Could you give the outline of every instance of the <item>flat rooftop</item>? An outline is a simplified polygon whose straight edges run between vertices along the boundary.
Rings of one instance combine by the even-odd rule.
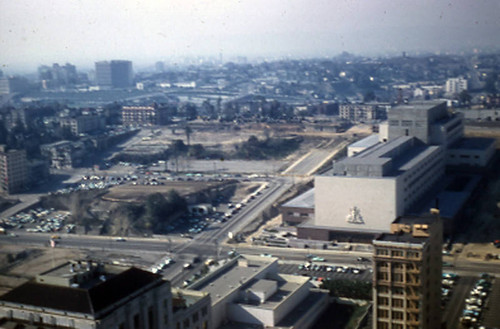
[[[438,100],[431,100],[429,101],[425,101],[417,102],[419,101],[412,102],[408,104],[401,104],[390,109],[390,111],[397,110],[412,110],[423,111],[427,111],[435,107],[444,103],[444,101]]]
[[[422,146],[417,146],[408,151],[401,157],[396,161],[395,166],[395,170],[399,171],[406,171],[411,169],[419,164],[422,160],[441,147],[442,146],[430,146],[420,145]]]
[[[249,261],[249,266],[238,266],[238,262],[237,262],[211,277],[203,281],[198,285],[194,285],[192,289],[209,293],[211,295],[212,305],[217,303],[230,293],[244,286],[246,286],[254,279],[256,275],[260,273],[268,266],[277,261],[277,258],[264,258],[256,256],[241,256]]]
[[[421,244],[428,240],[428,237],[416,237],[414,236],[410,233],[399,233],[393,234],[389,233],[385,233],[383,234],[382,234],[373,241],[376,242],[387,242],[402,243]]]
[[[362,148],[367,148],[379,143],[379,135],[377,134],[372,134],[360,140],[349,145],[349,147]]]
[[[283,204],[282,207],[306,208],[314,208],[314,188],[313,188],[303,193],[296,197]]]
[[[437,150],[441,146],[429,146],[421,142],[413,136],[400,136],[385,143],[380,142],[361,152],[351,157],[339,161],[339,164],[344,164],[348,166],[357,165],[383,165],[392,161],[392,169],[385,177],[397,176],[400,173],[411,169],[422,161],[426,157]]]
[[[252,305],[256,307],[264,309],[273,310],[285,300],[289,296],[295,291],[308,282],[309,278],[301,276],[284,275],[280,274],[276,281],[278,285],[278,290],[272,295],[263,303],[243,302],[240,300],[237,301],[238,304],[243,304]],[[254,280],[254,285],[259,283],[260,280]]]
[[[435,216],[431,215],[427,215],[429,216],[424,216],[420,217],[416,216],[402,216],[393,221],[393,223],[400,224],[430,224],[436,221],[436,220]]]
[[[195,304],[199,301],[206,297],[209,294],[207,294],[203,292],[185,289],[175,288],[175,287],[171,289],[172,293],[172,298],[174,299],[182,297],[185,307],[189,307]]]

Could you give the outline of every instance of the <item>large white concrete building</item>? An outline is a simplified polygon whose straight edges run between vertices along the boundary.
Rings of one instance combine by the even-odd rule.
[[[329,240],[342,237],[349,238],[355,235],[369,239],[376,234],[389,231],[391,222],[398,217],[404,215],[435,187],[444,177],[446,165],[484,166],[490,161],[495,149],[494,139],[463,139],[463,124],[462,115],[448,112],[445,102],[433,101],[401,105],[388,110],[388,121],[380,126],[380,134],[370,136],[348,148],[348,157],[333,164],[333,174],[315,176],[314,209],[314,220],[300,225],[298,231],[299,237],[309,239]]]
[[[211,328],[217,328],[228,322],[238,324],[251,325],[269,328],[297,328],[306,329],[311,327],[328,305],[328,291],[314,289],[308,277],[280,274],[278,268],[277,258],[266,258],[257,256],[245,255],[235,259],[190,287],[192,289],[209,293],[212,301],[212,317]]]
[[[440,146],[430,146],[426,145],[414,137],[400,137],[385,143],[380,143],[354,156],[334,164],[334,174],[327,176],[317,176],[315,180],[315,225],[328,227],[333,225],[337,230],[377,233],[389,231],[390,222],[397,217],[402,215],[444,175],[445,159],[444,149]]]

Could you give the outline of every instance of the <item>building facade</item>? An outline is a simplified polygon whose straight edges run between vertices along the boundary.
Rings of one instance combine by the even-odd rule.
[[[28,184],[28,170],[26,152],[25,150],[6,150],[5,145],[0,145],[0,188],[3,193],[11,194],[21,192],[27,188]]]
[[[462,114],[449,112],[444,101],[427,101],[400,105],[390,109],[388,113],[388,121],[380,125],[380,133],[368,137],[351,145],[348,149],[348,157],[333,163],[333,170],[331,174],[315,176],[314,209],[314,219],[298,225],[298,237],[306,239],[331,240],[349,240],[354,239],[371,241],[376,234],[389,231],[390,223],[399,216],[424,210],[417,207],[423,203],[423,199],[429,198],[429,193],[437,190],[439,183],[445,176],[445,167],[452,165],[462,165],[484,167],[488,164],[494,155],[495,143],[493,139],[463,138],[464,127]]]
[[[414,137],[400,137],[385,143],[380,143],[354,156],[335,163],[332,175],[315,176],[315,210],[314,225],[326,227],[330,227],[339,231],[356,231],[360,233],[375,234],[389,231],[390,223],[396,218],[403,215],[408,210],[443,177],[445,166],[445,152],[441,146],[427,146]]]
[[[127,269],[109,265],[105,265],[89,261],[67,263],[39,275],[36,279],[28,282],[14,289],[0,297],[0,319],[2,319],[2,327],[20,328],[24,325],[30,325],[36,328],[49,324],[52,328],[105,329],[146,328],[155,329],[172,328],[172,301],[169,281],[163,281],[161,276],[132,267]]]
[[[188,288],[195,290],[209,293],[211,297],[212,317],[211,328],[217,328],[226,323],[232,323],[237,326],[274,327],[285,329],[300,328],[306,329],[311,327],[328,305],[328,295],[327,291],[315,289],[306,277],[282,274],[278,273],[278,259],[246,255],[240,255],[215,271],[193,284]]]
[[[290,225],[296,225],[305,222],[314,218],[314,189],[312,189],[302,194],[280,206],[280,211],[282,218],[283,223]]]
[[[390,107],[389,104],[369,103],[364,104],[343,104],[339,105],[339,116],[340,118],[354,122],[368,122],[373,120],[384,119],[386,118],[388,108]]]
[[[92,132],[102,130],[105,128],[105,119],[103,116],[95,115],[82,115],[72,118],[61,118],[60,123],[61,127],[68,127],[73,135],[78,136],[79,134]]]
[[[9,77],[0,77],[0,95],[2,94],[23,93],[28,91],[30,87],[29,83],[27,79],[23,77],[13,76]]]
[[[414,329],[441,328],[441,283],[442,261],[442,224],[439,218],[437,209],[437,214],[423,218],[400,218],[391,225],[391,233],[383,234],[373,241],[374,250],[373,261],[373,329]]]
[[[73,142],[69,141],[61,141],[49,144],[44,144],[40,146],[40,150],[42,155],[48,162],[51,168],[62,169],[68,169],[72,168],[77,167],[82,164],[84,160],[88,155],[88,151],[84,143],[80,141]]]
[[[159,125],[164,124],[167,120],[165,108],[163,108],[156,104],[149,106],[122,106],[122,124],[125,126],[132,126],[155,125]]]
[[[172,288],[173,328],[192,329],[207,329],[211,328],[211,299],[209,294],[197,291],[185,289]]]
[[[132,62],[124,60],[114,60],[110,61],[101,61],[95,63],[96,79],[96,83],[99,87],[108,88],[125,88],[132,87],[133,79]]]
[[[467,80],[462,77],[457,77],[459,78],[451,78],[446,81],[445,88],[445,92],[448,94],[453,95],[458,94],[463,91],[466,91],[468,87],[468,83]]]

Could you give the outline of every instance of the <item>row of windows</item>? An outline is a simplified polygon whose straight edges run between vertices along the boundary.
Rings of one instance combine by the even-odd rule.
[[[393,323],[391,327],[393,329],[404,329],[402,328],[411,329],[417,329],[420,327],[417,325],[407,325],[404,327],[403,328],[403,324],[397,323]],[[377,329],[389,329],[389,322],[379,321],[377,323]]]
[[[383,281],[390,281],[396,283],[403,283],[420,284],[420,279],[418,275],[417,274],[405,273],[392,273],[389,280],[389,272],[380,271],[378,272],[377,273],[377,279]],[[380,292],[388,292],[388,290],[381,288]]]
[[[462,154],[458,155],[458,157],[464,159],[468,159],[472,157],[473,156],[465,154]],[[455,155],[450,153],[449,158],[455,158]],[[479,159],[479,156],[478,155],[474,155],[473,158],[475,159]]]
[[[191,324],[195,325],[199,322],[200,316],[198,311],[191,316],[191,319],[188,317],[184,319],[182,323],[182,328],[180,322],[177,322],[176,327],[176,329],[185,329],[189,328]],[[206,305],[201,310],[201,315],[202,317],[206,317],[208,313],[208,309]],[[202,326],[203,329],[205,329],[209,326],[207,321],[203,321]],[[198,326],[195,328],[199,328]]]
[[[393,249],[377,248],[376,251],[376,255],[387,256],[396,257],[400,258],[403,257],[410,258],[414,258],[418,259],[420,256],[420,252],[416,251],[408,250],[406,251],[406,255],[404,250]],[[403,268],[403,264],[401,263],[392,263],[392,267],[395,268]],[[388,267],[390,263],[386,262],[379,262],[377,265],[381,267]],[[406,264],[409,265],[411,264]]]

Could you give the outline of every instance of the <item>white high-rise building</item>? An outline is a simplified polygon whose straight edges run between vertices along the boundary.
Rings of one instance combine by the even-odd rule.
[[[448,94],[455,95],[453,94],[458,94],[468,88],[467,79],[461,78],[463,77],[459,77],[457,78],[451,78],[446,81],[445,88],[445,92]]]

